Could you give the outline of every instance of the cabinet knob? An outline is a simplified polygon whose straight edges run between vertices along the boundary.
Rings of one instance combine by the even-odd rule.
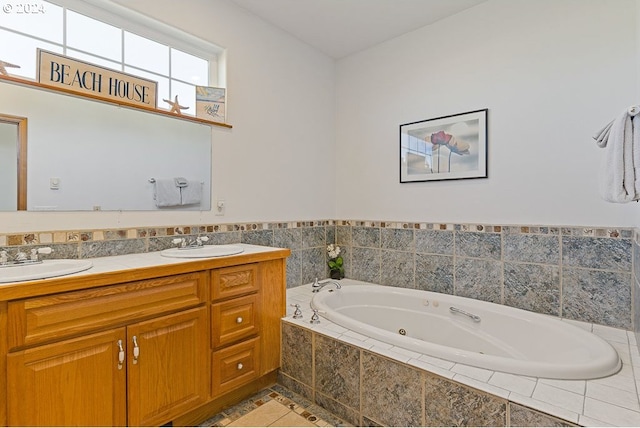
[[[237,317],[236,322],[237,324],[241,324],[243,322],[243,318],[241,317]]]
[[[238,363],[237,366],[237,370],[241,370],[243,369],[243,365],[242,363]]]

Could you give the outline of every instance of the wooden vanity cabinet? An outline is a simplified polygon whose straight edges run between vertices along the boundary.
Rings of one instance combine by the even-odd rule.
[[[13,426],[157,426],[172,422],[178,425],[193,425],[230,403],[239,401],[274,380],[280,357],[280,319],[285,313],[285,258],[289,251],[274,258],[252,258],[248,264],[236,259],[236,264],[202,269],[203,265],[193,265],[200,270],[128,282],[113,283],[102,286],[10,300],[0,300],[0,325],[7,334],[0,338],[0,351],[6,358],[6,408],[0,408],[0,423]]]
[[[7,355],[8,373],[8,425],[34,426],[49,425],[65,426],[76,425],[92,426],[99,425],[124,426],[159,425],[207,401],[209,396],[208,367],[209,337],[207,307],[201,304],[194,308],[138,322],[131,322],[123,327],[12,352]],[[106,325],[119,323],[123,311],[131,314],[133,320],[137,314],[161,313],[185,297],[185,289],[193,293],[186,300],[198,304],[197,294],[204,296],[206,277],[199,274],[188,274],[97,289],[31,299],[9,303],[9,314],[25,334],[21,337],[16,335],[10,338],[11,343],[32,342],[36,332],[55,331],[61,336],[85,328],[83,321],[96,315],[96,299],[102,303],[101,318]],[[148,301],[157,301],[155,310],[148,306]]]
[[[206,401],[208,397],[209,383],[206,379],[208,368],[207,316],[206,308],[198,308],[121,328],[8,354],[9,394],[9,425],[28,426],[94,426],[98,425],[117,426],[146,426],[162,424]],[[139,358],[133,358],[134,337],[139,347]],[[125,354],[123,364],[119,363],[120,343]]]

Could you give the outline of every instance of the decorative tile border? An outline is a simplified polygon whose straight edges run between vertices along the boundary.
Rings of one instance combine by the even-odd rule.
[[[640,229],[624,228],[561,226],[511,225],[469,224],[445,223],[423,223],[359,220],[314,220],[308,221],[254,223],[178,226],[148,228],[102,229],[83,231],[39,231],[20,233],[4,234],[0,233],[0,246],[5,247],[58,243],[83,242],[183,235],[191,235],[195,234],[286,229],[329,226],[352,226],[369,228],[431,230],[490,233],[555,235],[570,236],[601,237],[624,239],[631,238],[640,243]]]

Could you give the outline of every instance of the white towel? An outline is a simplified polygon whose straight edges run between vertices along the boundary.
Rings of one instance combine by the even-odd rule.
[[[640,168],[640,119],[637,115],[632,119],[627,110],[622,113],[594,136],[598,146],[605,149],[605,157],[601,173],[600,188],[603,199],[611,202],[620,203],[631,202],[640,198],[640,175],[636,173],[636,167]]]
[[[640,200],[640,115],[635,115],[632,120],[633,136],[633,143],[632,147],[633,153],[634,177],[635,175],[634,186],[635,193],[634,200]]]
[[[593,136],[593,139],[596,140],[597,145],[602,148],[606,146],[608,138],[609,138],[610,131],[614,122],[614,120],[613,120],[606,125]]]
[[[198,181],[189,180],[187,185],[180,188],[181,200],[181,205],[187,205],[200,204],[202,197],[202,183]]]
[[[181,203],[181,199],[180,188],[176,186],[175,178],[169,179],[156,179],[154,189],[154,198],[157,207],[164,207],[179,206]]]

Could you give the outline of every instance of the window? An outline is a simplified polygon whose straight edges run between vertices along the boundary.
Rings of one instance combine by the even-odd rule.
[[[51,1],[37,0],[31,7],[0,14],[0,60],[19,65],[21,68],[9,68],[10,74],[32,79],[36,79],[36,49],[40,48],[158,82],[158,107],[163,108],[163,99],[173,99],[178,96],[180,104],[190,108],[183,113],[195,115],[195,86],[222,86],[218,79],[218,55],[222,52],[220,48],[113,3],[96,0],[55,0]]]

